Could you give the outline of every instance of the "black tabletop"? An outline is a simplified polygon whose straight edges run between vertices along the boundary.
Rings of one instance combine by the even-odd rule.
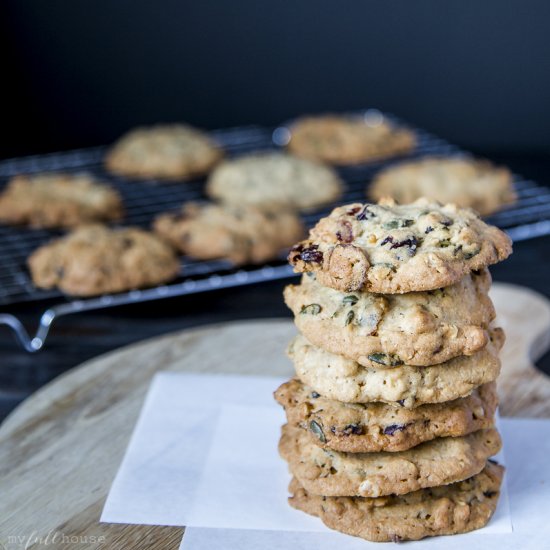
[[[29,354],[21,349],[7,328],[0,328],[0,419],[31,393],[63,372],[91,358],[128,344],[144,339],[178,330],[214,323],[244,319],[283,317],[291,319],[291,315],[283,303],[282,292],[287,280],[211,292],[63,317],[57,320],[43,350],[35,354]],[[524,285],[550,297],[550,236],[515,243],[513,257],[491,269],[494,280]],[[550,156],[500,156],[490,155],[493,160],[510,165],[515,171],[544,184],[550,183]],[[16,314],[32,332],[35,328],[40,312],[44,310],[44,304],[28,304],[9,308],[2,311]],[[550,354],[538,361],[538,367],[550,374]]]

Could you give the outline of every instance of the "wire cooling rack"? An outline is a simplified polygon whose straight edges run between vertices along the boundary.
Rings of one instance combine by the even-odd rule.
[[[61,234],[60,232],[7,226],[0,227],[0,307],[26,302],[44,303],[55,298],[60,303],[46,309],[40,317],[36,333],[32,337],[14,314],[0,313],[0,323],[11,328],[22,346],[29,352],[35,352],[43,347],[52,323],[60,316],[121,305],[148,301],[290,277],[292,272],[283,255],[266,265],[235,268],[226,260],[202,261],[183,256],[180,276],[171,284],[82,300],[68,297],[56,290],[39,290],[33,284],[25,264],[27,257],[38,247]],[[133,180],[113,175],[103,169],[102,161],[106,148],[101,147],[0,161],[0,189],[4,187],[8,179],[16,174],[49,171],[89,172],[118,189],[123,197],[126,213],[124,224],[148,228],[156,214],[178,208],[184,201],[204,199],[204,179],[181,183],[167,183],[154,180]],[[519,176],[514,176],[514,184],[519,198],[516,204],[490,217],[487,221],[505,229],[515,242],[550,233],[550,190]],[[397,124],[409,127],[417,134],[418,146],[412,154],[385,161],[339,168],[339,173],[347,185],[341,203],[365,201],[365,186],[380,169],[406,158],[416,158],[428,155],[463,155],[468,154],[452,144],[421,129],[411,127],[395,117],[372,110],[360,112],[367,117],[385,117]],[[257,126],[248,126],[214,131],[212,135],[224,148],[230,157],[246,153],[277,148],[284,143],[289,131],[283,126],[274,129]],[[302,216],[308,228],[337,205],[333,204]]]

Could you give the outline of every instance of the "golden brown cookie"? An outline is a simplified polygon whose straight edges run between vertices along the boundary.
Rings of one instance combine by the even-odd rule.
[[[309,238],[293,247],[288,260],[297,272],[316,272],[319,284],[343,291],[364,290],[381,293],[400,293],[438,289],[456,283],[467,274],[503,260],[512,252],[511,239],[497,227],[486,225],[471,209],[460,209],[453,205],[442,206],[423,199],[409,205],[397,205],[391,200],[377,205],[356,203],[336,208],[329,216],[321,219],[311,231]]]
[[[465,276],[460,282],[448,287],[431,291],[384,295],[362,292],[345,293],[320,285],[313,274],[304,274],[300,285],[290,285],[285,288],[284,294],[285,302],[294,314],[294,321],[301,333],[312,343],[333,354],[338,354],[364,364],[368,360],[392,366],[403,364],[424,366],[442,363],[460,355],[471,355],[485,346],[488,340],[487,328],[495,316],[494,306],[488,296],[491,280],[488,269]]]
[[[244,205],[248,204],[270,209],[277,208],[309,209],[339,200],[342,193],[343,183],[335,171],[328,167],[318,163],[284,154],[270,152],[244,156],[223,162],[210,174],[205,192],[211,197],[232,205]]]
[[[408,130],[394,127],[382,119],[371,120],[367,118],[336,115],[321,115],[301,118],[290,127],[291,138],[287,146],[289,151],[301,157],[325,162],[336,165],[357,164],[391,157],[411,152],[416,147],[416,139],[413,133]]]
[[[390,197],[400,204],[410,203],[422,197],[445,204],[453,203],[460,207],[471,207],[482,215],[488,215],[511,203],[515,202],[516,196],[513,186],[511,173],[508,169],[494,166],[489,162],[459,157],[428,157],[416,161],[404,163],[390,167],[378,173],[372,183],[367,189],[367,194],[372,200],[377,201],[385,197]]]
[[[386,365],[388,359],[375,354],[372,359],[365,358],[364,365],[340,355],[331,354],[310,343],[302,335],[298,335],[290,344],[288,351],[299,379],[324,397],[350,403],[364,403],[379,402],[407,408],[412,408],[431,403],[442,403],[467,396],[478,386],[494,381],[498,377],[501,365],[498,355],[504,341],[504,332],[499,328],[490,328],[488,345],[471,356],[460,356],[441,364],[430,366],[412,366],[408,365],[390,366]]]
[[[493,427],[494,415],[498,401],[495,383],[486,384],[474,390],[469,396],[440,404],[429,404],[410,409],[379,403],[356,404],[340,402],[323,396],[295,378],[281,385],[275,393],[276,400],[284,407],[289,425],[304,430],[309,436],[311,441],[320,447],[341,452],[362,453],[385,451],[390,452],[403,451],[439,437],[454,437],[463,436],[478,430]]]
[[[29,175],[18,175],[11,179],[0,196],[0,221],[12,224],[25,224],[35,227],[53,228],[58,227],[70,227],[98,221],[110,221],[119,220],[123,213],[122,199],[117,191],[95,179],[90,173],[42,173]]]
[[[287,461],[291,473],[309,493],[325,496],[349,496],[376,497],[395,494],[400,495],[425,488],[445,485],[466,479],[478,473],[483,469],[488,458],[498,453],[501,447],[501,440],[497,431],[493,428],[478,431],[462,437],[445,437],[426,442],[406,451],[365,453],[345,453],[324,449],[313,443],[305,430],[284,425],[282,429],[282,434],[279,444],[279,451],[283,459]]]
[[[105,164],[108,170],[121,175],[139,178],[155,178],[171,180],[185,179],[206,174],[223,156],[222,150],[207,134],[202,131],[185,124],[166,124],[149,127],[137,128],[129,132],[117,141],[106,155]]]
[[[312,494],[305,489],[295,477],[291,482],[289,491],[292,495],[289,500],[290,505],[299,510],[318,517],[330,528],[351,535],[377,542],[398,542],[408,540],[417,540],[431,536],[459,534],[482,528],[487,524],[494,513],[497,505],[504,471],[503,467],[489,461],[482,471],[469,479],[448,485],[423,489],[403,495],[373,498],[351,497],[326,497]]]
[[[136,228],[112,229],[99,225],[91,225],[82,227],[65,236],[39,248],[27,259],[34,283],[37,287],[47,289],[57,287],[65,293],[77,296],[89,296],[123,291],[161,284],[173,279],[178,274],[180,267],[179,261],[171,247],[153,234]]]
[[[183,205],[180,213],[160,215],[154,222],[154,230],[169,241],[180,251],[193,257],[206,260],[210,259],[225,258],[237,265],[250,263],[256,264],[275,259],[284,249],[289,247],[305,230],[300,220],[293,212],[277,211],[265,211],[253,206],[238,206],[218,204],[189,202]]]

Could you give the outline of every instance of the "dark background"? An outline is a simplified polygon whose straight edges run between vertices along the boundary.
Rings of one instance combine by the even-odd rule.
[[[2,67],[4,108],[1,156],[9,156],[109,143],[134,124],[182,120],[208,128],[254,123],[274,124],[300,113],[374,106],[392,112],[464,146],[486,154],[501,152],[540,154],[550,152],[550,3],[542,0],[513,1],[493,0],[405,0],[389,2],[357,0],[236,1],[126,0],[3,0],[0,34],[6,59]]]
[[[133,125],[178,120],[209,128],[255,123],[273,125],[301,113],[374,107],[389,111],[546,185],[550,178],[550,3],[539,0],[505,2],[497,0],[469,1],[404,0],[391,2],[315,0],[287,2],[242,0],[230,1],[42,0],[2,0],[0,18],[2,121],[0,158],[109,143]],[[66,317],[56,322],[44,350],[33,356],[21,350],[6,327],[0,329],[0,419],[27,395],[65,370],[99,354],[150,336],[203,324],[245,318],[290,316],[280,297],[284,281]],[[550,297],[550,236],[516,243],[513,258],[493,269],[494,279],[529,286]],[[45,304],[28,304],[8,308],[33,332]],[[546,356],[538,365],[550,373],[550,356]]]

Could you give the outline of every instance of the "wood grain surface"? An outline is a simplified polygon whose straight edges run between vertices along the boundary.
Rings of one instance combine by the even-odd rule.
[[[0,549],[44,548],[113,549],[178,549],[184,528],[104,524],[98,523],[102,507],[124,453],[152,376],[158,371],[188,371],[291,376],[293,370],[283,350],[295,331],[291,322],[283,320],[230,323],[177,333],[130,346],[90,361],[60,377],[31,396],[7,418],[0,428]],[[498,314],[498,322],[507,331],[507,341],[502,354],[503,366],[499,387],[502,415],[550,417],[550,379],[536,370],[532,363],[550,347],[550,301],[527,289],[511,285],[495,284],[491,292]]]

